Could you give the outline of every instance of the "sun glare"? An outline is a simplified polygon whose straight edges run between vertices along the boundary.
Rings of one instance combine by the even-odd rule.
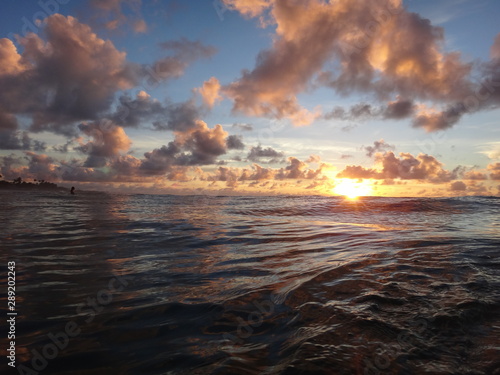
[[[365,196],[370,195],[373,191],[373,189],[370,182],[365,180],[360,182],[350,179],[341,179],[337,184],[332,190],[336,194],[344,196],[350,199],[355,199],[361,196]]]

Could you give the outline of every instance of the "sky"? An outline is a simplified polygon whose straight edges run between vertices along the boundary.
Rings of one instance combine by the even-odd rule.
[[[133,0],[51,0],[29,1],[3,0],[0,5],[0,173],[3,179],[45,180],[78,189],[167,194],[260,195],[289,194],[324,195],[435,196],[500,195],[500,2],[492,0],[301,0],[195,0],[191,1]]]

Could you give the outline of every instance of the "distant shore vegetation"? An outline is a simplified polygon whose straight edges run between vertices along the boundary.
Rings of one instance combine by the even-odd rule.
[[[33,178],[33,182],[29,182],[24,180],[20,177],[12,180],[5,180],[1,174],[0,176],[0,189],[11,189],[42,190],[63,190],[65,191],[69,189],[61,187],[54,183],[46,181],[42,179],[38,180]]]

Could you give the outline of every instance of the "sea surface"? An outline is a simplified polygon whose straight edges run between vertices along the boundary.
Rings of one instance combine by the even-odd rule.
[[[71,374],[500,374],[500,197],[427,198],[361,198],[357,200],[321,196],[244,197],[129,195],[82,192],[74,196],[61,192],[0,192],[1,327],[7,319],[7,263],[15,262],[16,290],[16,370],[6,366],[7,329],[1,329],[2,373]]]

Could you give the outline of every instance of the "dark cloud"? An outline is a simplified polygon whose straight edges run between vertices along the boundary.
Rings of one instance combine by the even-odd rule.
[[[157,100],[152,98],[145,91],[140,91],[134,99],[127,95],[122,95],[119,99],[119,104],[115,112],[108,116],[111,120],[122,126],[129,127],[138,127],[143,126],[147,123],[152,123],[154,130],[161,130],[186,131],[196,127],[196,122],[201,116],[203,112],[195,103],[193,99],[179,103],[170,103],[162,104]]]
[[[412,100],[403,100],[399,99],[389,103],[383,111],[383,118],[388,119],[401,119],[406,118],[412,116],[414,112],[416,107]]]
[[[68,135],[74,134],[73,122],[86,119],[93,119],[110,106],[116,91],[131,87],[138,82],[132,66],[125,61],[125,53],[118,51],[110,41],[105,41],[97,37],[88,26],[80,23],[71,16],[65,17],[59,14],[55,14],[45,19],[46,42],[35,34],[29,34],[19,40],[25,51],[20,55],[10,45],[7,58],[4,53],[0,65],[9,64],[7,70],[12,73],[0,75],[0,104],[8,113],[30,115],[32,119],[31,131],[47,130]],[[10,44],[3,39],[3,46]]]
[[[363,148],[366,152],[366,156],[371,157],[376,153],[378,152],[390,150],[394,150],[395,146],[386,143],[382,138],[380,141],[375,141],[373,146],[368,146]]]
[[[258,162],[262,160],[260,159],[264,159],[269,163],[276,163],[281,161],[284,157],[284,153],[275,150],[270,147],[264,149],[260,144],[257,146],[252,146],[247,156],[247,159],[253,162]]]
[[[113,121],[125,127],[138,127],[146,121],[157,121],[162,122],[167,120],[167,108],[162,105],[159,101],[151,98],[150,95],[143,91],[141,91],[133,98],[127,94],[120,96],[118,100],[119,102],[115,112],[108,117]]]
[[[451,182],[450,189],[452,191],[466,191],[467,189],[467,187],[465,183],[461,181],[456,181],[452,183]]]
[[[32,176],[38,180],[42,180],[51,181],[58,179],[58,175],[57,171],[58,165],[57,161],[50,157],[46,155],[42,154],[37,154],[33,152],[27,151],[25,153],[28,160],[28,164],[27,169],[28,175]]]
[[[294,157],[289,157],[288,160],[289,164],[286,168],[281,168],[276,172],[275,177],[277,179],[314,179],[319,178],[323,170],[328,164],[321,164],[316,170],[308,168],[308,165],[304,162]]]
[[[26,131],[18,131],[18,123],[16,117],[11,114],[5,113],[0,110],[0,150],[32,150],[37,152],[46,150],[47,147],[45,142],[32,139]]]
[[[7,150],[29,150],[30,148],[31,140],[26,132],[15,131],[7,130],[0,130],[0,149]]]
[[[71,147],[75,144],[76,140],[77,139],[71,139],[61,145],[58,145],[52,146],[52,149],[57,152],[64,153],[66,153],[70,151],[70,147]]]
[[[23,173],[16,168],[15,165],[22,165],[23,161],[21,157],[16,156],[15,153],[7,156],[0,156],[0,174],[7,180],[11,180],[19,177]]]
[[[169,171],[175,162],[176,155],[180,152],[180,148],[173,142],[169,142],[168,146],[163,146],[150,152],[145,153],[144,158],[141,162],[138,169],[141,172],[147,175],[163,175]]]
[[[438,111],[422,109],[415,115],[412,126],[416,127],[421,127],[430,132],[449,128],[456,124],[467,111],[465,107],[461,102],[457,104],[448,106],[444,111]]]
[[[228,149],[232,149],[241,150],[245,148],[245,146],[242,140],[242,137],[237,135],[231,135],[229,136],[228,136],[226,141],[227,143],[227,147]]]
[[[180,103],[170,104],[166,106],[164,114],[164,120],[158,120],[153,122],[153,127],[157,130],[189,131],[197,126],[197,122],[200,117],[199,109],[192,100]]]
[[[99,38],[88,25],[82,24],[74,17],[55,14],[45,19],[43,31],[44,39],[33,33],[18,39],[24,50],[20,54],[9,39],[0,39],[0,111],[4,117],[0,122],[5,123],[7,116],[12,124],[14,115],[25,115],[32,119],[30,130],[35,132],[50,131],[68,136],[75,136],[77,132],[76,123],[83,121],[96,121],[108,112],[115,98],[116,92],[135,87],[144,79],[150,84],[156,84],[182,75],[189,64],[200,58],[209,57],[214,53],[214,48],[202,45],[201,42],[185,40],[163,42],[161,46],[170,55],[157,61],[150,66],[143,66],[127,62],[125,53],[117,50],[111,41]],[[165,126],[175,129],[186,126],[185,122],[177,126],[177,118],[185,116],[175,111],[184,111],[193,104],[186,103],[182,109],[170,104],[166,109],[159,103],[153,101],[142,91],[136,99],[125,96],[121,97],[117,112],[112,119],[123,119],[123,126],[138,126],[143,117],[152,118],[159,129]],[[110,9],[120,5],[120,1],[97,2]],[[165,112],[169,113],[173,118],[168,117]]]
[[[251,131],[253,130],[253,126],[251,124],[239,123],[235,123],[231,126],[234,128],[239,129],[243,131]]]
[[[326,119],[353,120],[361,121],[373,118],[390,119],[401,119],[409,117],[413,115],[416,109],[416,105],[411,100],[401,100],[400,99],[390,102],[384,106],[375,106],[365,103],[360,103],[352,106],[348,109],[343,108],[338,106],[329,111],[322,117]]]

